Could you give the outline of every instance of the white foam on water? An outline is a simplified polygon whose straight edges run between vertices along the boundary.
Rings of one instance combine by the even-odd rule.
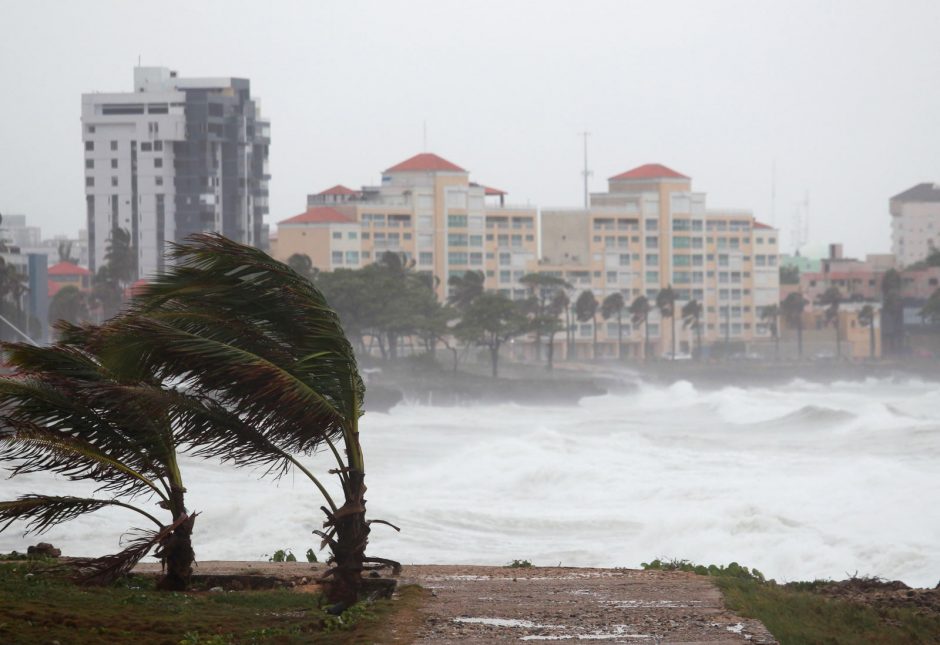
[[[931,382],[872,380],[822,386],[798,380],[778,388],[727,388],[701,392],[685,381],[668,387],[642,385],[632,394],[591,397],[572,407],[499,405],[446,408],[400,405],[387,414],[367,414],[360,423],[367,467],[369,516],[394,522],[403,532],[373,524],[370,553],[408,563],[501,564],[524,558],[538,565],[633,567],[657,557],[685,558],[701,563],[741,562],[781,581],[871,574],[932,588],[940,577],[940,516],[929,511],[940,490],[940,385]],[[286,547],[299,556],[320,541],[310,531],[321,526],[320,498],[304,477],[290,474],[275,484],[252,472],[186,459],[183,464],[190,508],[201,512],[194,536],[197,559],[256,559]],[[112,508],[63,525],[40,537],[22,537],[16,525],[0,535],[0,551],[21,550],[41,539],[62,547],[68,555],[95,555],[116,551],[119,535],[130,526],[142,526],[134,513]],[[0,499],[26,493],[83,494],[91,487],[39,474],[0,481]],[[332,467],[327,455],[318,455],[312,466],[320,472]]]

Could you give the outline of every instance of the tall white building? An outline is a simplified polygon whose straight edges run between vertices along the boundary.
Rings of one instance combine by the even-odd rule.
[[[95,271],[102,264],[112,229],[127,228],[137,249],[139,277],[145,277],[164,267],[166,242],[181,240],[195,232],[219,232],[242,243],[265,246],[268,238],[263,231],[263,217],[268,211],[268,152],[271,125],[261,118],[258,102],[251,97],[249,80],[236,78],[180,78],[175,71],[158,67],[135,67],[133,92],[84,94],[82,100],[82,128],[85,151],[85,186],[90,270]]]
[[[892,217],[892,251],[901,267],[907,266],[925,259],[934,249],[940,249],[940,184],[921,183],[891,198],[889,204]]]

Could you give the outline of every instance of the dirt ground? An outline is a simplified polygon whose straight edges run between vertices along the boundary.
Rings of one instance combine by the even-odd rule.
[[[567,641],[594,640],[614,643],[691,644],[777,643],[759,621],[740,618],[724,608],[720,593],[707,578],[686,573],[631,570],[539,567],[511,569],[506,567],[406,565],[399,577],[400,584],[419,584],[431,593],[417,615],[390,627],[387,643],[498,643],[510,641]],[[325,567],[304,563],[231,562],[199,562],[196,575],[220,575],[229,574],[275,576],[307,591]],[[139,565],[138,572],[159,570],[159,565]]]

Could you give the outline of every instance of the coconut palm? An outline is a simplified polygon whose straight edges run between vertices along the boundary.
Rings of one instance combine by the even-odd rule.
[[[795,292],[791,292],[781,303],[780,307],[784,318],[788,324],[793,326],[797,329],[798,349],[798,357],[802,359],[803,353],[803,341],[802,343],[803,321],[802,316],[806,304],[806,300],[801,293]]]
[[[760,320],[766,324],[774,339],[775,353],[775,360],[779,360],[779,327],[778,322],[780,315],[780,307],[776,304],[760,307],[759,314]]]
[[[691,328],[695,331],[697,352],[700,357],[702,351],[701,322],[701,318],[703,311],[702,306],[698,301],[693,299],[686,303],[681,310],[681,314],[683,321],[683,329]]]
[[[619,292],[614,292],[606,297],[603,301],[601,307],[601,314],[605,321],[616,315],[618,328],[618,359],[622,360],[623,356],[622,327],[622,316],[625,304],[622,294]]]
[[[218,456],[226,445],[236,452],[227,454],[239,465],[265,464],[284,468],[285,455],[293,452],[305,454],[326,446],[338,463],[334,473],[342,486],[342,504],[336,503],[324,485],[296,459],[290,462],[312,480],[326,501],[324,531],[315,531],[332,550],[329,597],[344,606],[356,602],[365,562],[395,563],[365,556],[371,522],[366,520],[364,456],[358,435],[364,388],[352,349],[334,313],[313,283],[259,250],[236,243],[217,235],[196,235],[173,249],[173,267],[147,285],[126,313],[102,328],[95,343],[120,366],[122,375],[151,374],[160,380],[184,383],[193,397],[219,402],[214,421],[197,412],[184,420],[189,432],[203,436],[193,443]]]
[[[869,304],[865,304],[858,313],[858,320],[861,325],[869,328],[869,340],[870,358],[875,359],[875,324],[876,312],[873,306]]]
[[[575,303],[575,314],[578,321],[583,322],[592,321],[593,334],[592,358],[597,359],[597,333],[596,316],[598,308],[598,303],[592,291],[590,290],[584,290],[578,297]]]
[[[188,514],[184,498],[185,489],[177,460],[177,447],[182,440],[174,428],[169,393],[154,383],[119,380],[89,348],[85,331],[64,328],[70,340],[46,348],[23,344],[6,344],[7,361],[17,371],[12,378],[0,379],[0,460],[9,465],[13,475],[50,471],[72,480],[89,479],[100,485],[96,492],[110,495],[82,497],[33,494],[0,503],[0,523],[26,522],[27,533],[41,533],[59,523],[106,507],[121,507],[137,513],[157,525],[155,530],[135,529],[136,537],[121,553],[75,562],[80,582],[104,584],[127,572],[155,546],[167,569],[157,588],[169,590],[186,590],[194,561],[191,537],[195,515]],[[162,510],[147,510],[135,499],[146,495]],[[170,516],[165,524],[154,516],[165,512]]]
[[[826,324],[834,324],[836,335],[836,356],[841,359],[841,327],[839,323],[839,312],[841,304],[843,300],[842,295],[838,287],[831,286],[819,297],[819,304],[826,306],[825,315]]]
[[[470,270],[461,275],[457,274],[449,275],[448,284],[451,289],[447,302],[459,311],[465,310],[470,304],[475,299],[482,294],[484,290],[485,274],[481,271]]]
[[[675,360],[676,355],[675,310],[675,306],[677,298],[677,294],[669,284],[665,289],[660,290],[656,299],[656,305],[659,310],[663,318],[669,317],[671,321],[671,350],[672,360]]]
[[[546,309],[547,318],[547,324],[544,329],[548,339],[547,358],[547,362],[546,367],[548,371],[552,371],[554,362],[554,339],[555,335],[561,328],[560,315],[570,307],[570,301],[565,290],[562,289],[557,291]],[[566,332],[570,331],[566,327]]]
[[[644,328],[644,336],[643,357],[645,362],[648,355],[649,349],[649,332],[648,319],[651,307],[646,296],[640,295],[630,304],[629,310],[633,327],[642,324]]]
[[[549,314],[549,308],[557,293],[573,286],[562,278],[545,273],[529,273],[519,279],[519,283],[526,288],[531,302],[532,330],[534,334],[536,359],[541,360],[541,350],[542,338],[551,334],[553,336],[559,326],[558,319],[560,312]]]

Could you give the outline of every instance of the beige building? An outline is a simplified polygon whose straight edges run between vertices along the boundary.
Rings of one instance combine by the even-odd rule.
[[[422,153],[390,167],[382,173],[380,185],[355,190],[339,185],[307,197],[308,211],[278,223],[277,241],[272,244],[272,255],[283,261],[295,253],[305,253],[320,270],[359,267],[374,261],[387,251],[401,254],[420,271],[428,271],[438,278],[438,296],[445,299],[449,277],[471,270],[485,271],[487,288],[504,290],[510,295],[522,296],[517,281],[537,257],[537,210],[530,206],[513,207],[505,204],[505,192],[471,182],[468,171],[432,153]]]
[[[891,198],[889,204],[892,221],[892,250],[900,267],[906,267],[923,260],[933,251],[940,248],[940,184],[921,183]]]

